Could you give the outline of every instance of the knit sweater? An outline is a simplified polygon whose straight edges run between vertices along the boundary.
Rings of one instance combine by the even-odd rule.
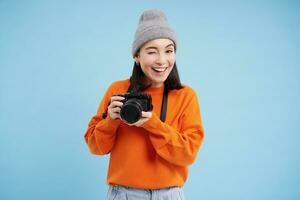
[[[162,122],[159,118],[163,95],[164,86],[156,88],[152,87],[147,89],[143,92],[150,94],[152,98],[153,109],[151,118],[139,127],[133,126],[129,126],[119,119],[112,119],[108,116],[103,119],[102,114],[106,109],[112,96],[116,94],[122,94],[127,92],[129,85],[129,80],[123,80],[112,83],[106,92],[101,102],[96,114],[90,121],[84,137],[91,153],[98,155],[110,154],[109,167],[107,177],[107,183],[110,185],[120,185],[143,189],[155,189],[174,186],[183,186],[188,176],[188,166],[192,164],[203,141],[204,135],[197,96],[191,87],[184,85],[182,89],[169,91],[168,96],[168,103],[166,121]]]

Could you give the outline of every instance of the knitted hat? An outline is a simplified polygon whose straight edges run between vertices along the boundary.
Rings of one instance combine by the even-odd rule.
[[[142,46],[142,45],[151,40],[161,38],[166,38],[171,39],[174,43],[176,48],[176,37],[175,33],[168,24],[167,19],[164,13],[160,10],[155,9],[151,9],[149,10],[145,10],[142,14],[139,21],[138,27],[135,34],[134,40],[132,46],[132,53],[133,57],[134,57],[136,53]]]

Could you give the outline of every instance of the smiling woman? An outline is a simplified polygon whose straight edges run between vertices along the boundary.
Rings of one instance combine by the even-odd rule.
[[[136,64],[140,64],[141,67],[146,76],[147,82],[149,84],[153,87],[158,87],[162,85],[172,70],[175,62],[175,46],[172,40],[163,38],[164,39],[155,39],[148,42],[142,47],[135,57]]]
[[[106,92],[99,106],[97,113],[91,120],[85,135],[85,140],[91,152],[98,155],[110,154],[110,161],[107,179],[109,186],[108,199],[127,199],[131,200],[154,199],[184,199],[182,187],[188,178],[188,168],[194,161],[203,141],[204,135],[197,95],[191,87],[181,84],[176,64],[176,37],[174,31],[169,27],[165,14],[159,10],[154,9],[145,11],[141,16],[132,47],[132,55],[134,59],[133,71],[130,79],[113,82]]]

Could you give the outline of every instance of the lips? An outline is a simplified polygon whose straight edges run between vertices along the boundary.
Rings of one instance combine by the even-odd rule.
[[[156,72],[161,73],[166,71],[167,69],[167,67],[163,68],[152,68],[152,70],[154,70]]]

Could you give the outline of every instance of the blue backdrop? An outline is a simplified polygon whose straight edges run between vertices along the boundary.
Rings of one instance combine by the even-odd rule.
[[[128,78],[132,71],[131,45],[140,15],[144,9],[159,8],[166,12],[169,22],[178,35],[177,62],[182,81],[193,87],[198,94],[205,132],[205,140],[195,162],[190,168],[190,176],[184,187],[186,199],[233,200],[300,199],[300,144],[299,118],[300,114],[300,6],[299,1],[220,1],[186,1],[176,3],[169,1],[15,1],[1,0],[0,5],[0,186],[0,199],[7,200],[25,199],[36,200],[68,199],[79,200],[84,199],[95,200],[104,199],[107,193],[106,176],[109,156],[95,156],[90,154],[83,137],[90,119],[95,113],[103,94],[110,83],[116,80]]]

